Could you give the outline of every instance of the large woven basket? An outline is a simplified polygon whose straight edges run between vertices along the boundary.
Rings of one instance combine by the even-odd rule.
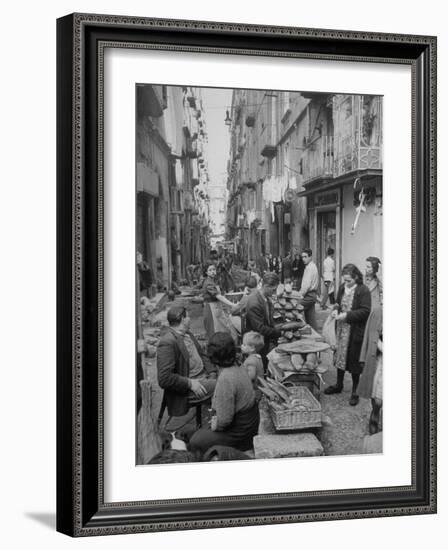
[[[318,427],[322,426],[321,417],[321,406],[319,402],[305,386],[295,386],[287,389],[289,389],[295,398],[299,398],[307,410],[297,410],[293,409],[281,411],[276,409],[269,403],[269,408],[274,426],[277,431],[292,431]]]

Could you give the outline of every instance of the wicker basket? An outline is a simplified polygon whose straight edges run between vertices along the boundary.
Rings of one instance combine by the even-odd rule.
[[[308,389],[303,386],[295,386],[288,389],[294,397],[301,400],[302,404],[306,406],[306,410],[296,410],[292,409],[283,411],[277,410],[269,403],[269,408],[274,426],[277,431],[291,431],[319,427],[322,425],[321,418],[321,405]]]

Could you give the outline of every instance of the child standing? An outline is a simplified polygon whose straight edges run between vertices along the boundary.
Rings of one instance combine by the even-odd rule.
[[[244,334],[241,349],[242,353],[247,356],[242,366],[247,372],[252,383],[254,389],[257,402],[261,399],[261,392],[258,387],[258,377],[264,378],[263,362],[259,352],[264,348],[264,337],[258,332],[251,331]]]

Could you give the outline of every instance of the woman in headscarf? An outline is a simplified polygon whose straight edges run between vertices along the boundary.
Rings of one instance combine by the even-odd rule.
[[[235,305],[222,294],[217,282],[217,273],[215,264],[209,264],[206,270],[206,277],[203,283],[202,290],[202,295],[204,299],[204,324],[209,342],[214,333],[219,332],[228,332],[232,337],[236,344],[238,341],[238,335],[228,313],[224,310],[223,305],[227,306],[232,310]]]
[[[346,371],[350,372],[352,377],[352,393],[349,403],[353,406],[357,405],[359,401],[357,389],[362,368],[359,360],[366,324],[371,308],[371,296],[369,290],[363,283],[362,274],[354,264],[347,264],[342,271],[343,282],[338,291],[336,302],[332,314],[337,319],[337,329],[336,333],[337,347],[335,354],[335,365],[337,369],[337,383],[325,389],[325,394],[330,395],[342,392],[344,376]]]
[[[382,283],[377,274],[378,273],[381,262],[378,257],[370,256],[366,259],[365,274],[365,284],[369,289],[371,294],[372,306],[372,310],[378,307],[382,307],[383,297]]]
[[[243,451],[251,449],[253,445],[253,437],[258,433],[259,417],[259,412],[252,383],[246,369],[239,366],[236,362],[236,347],[228,333],[218,332],[211,337],[208,346],[208,355],[211,362],[217,366],[219,372],[212,403],[214,412],[209,429],[202,428],[193,434],[189,443],[189,447],[192,452],[205,453],[211,446],[222,445]]]

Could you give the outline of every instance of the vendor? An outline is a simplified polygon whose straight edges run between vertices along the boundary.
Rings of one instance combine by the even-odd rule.
[[[246,310],[246,322],[245,331],[254,331],[260,333],[264,338],[265,344],[263,348],[260,352],[265,368],[267,368],[267,355],[274,346],[281,335],[282,330],[274,325],[273,314],[273,305],[270,297],[276,292],[279,282],[279,277],[276,273],[268,272],[263,277],[263,281],[262,288],[251,293],[247,301]]]
[[[253,387],[245,368],[238,366],[236,362],[236,348],[234,342],[228,333],[218,332],[211,337],[208,346],[208,354],[210,361],[217,366],[219,372],[212,403],[212,407],[215,413],[211,420],[210,429],[202,428],[195,432],[189,442],[190,450],[195,453],[199,451],[202,455],[211,447],[217,445],[223,445],[244,451],[253,448],[253,437],[258,433],[259,417],[259,412]]]

